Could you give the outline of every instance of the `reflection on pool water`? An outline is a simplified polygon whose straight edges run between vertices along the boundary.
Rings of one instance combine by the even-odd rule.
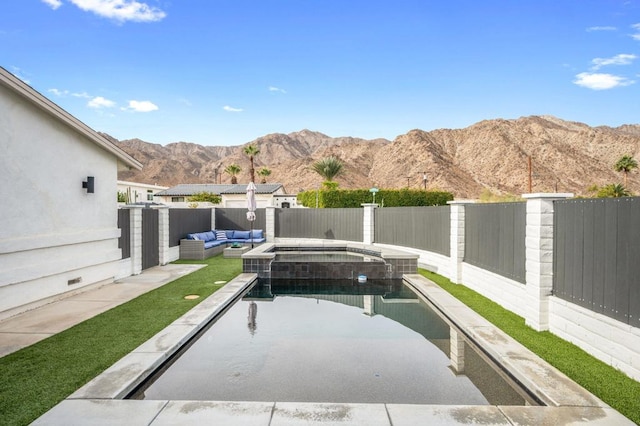
[[[522,392],[513,389],[434,311],[400,280],[360,283],[349,281],[271,280],[256,285],[185,350],[130,397],[140,399],[320,402],[443,404],[450,405],[524,405]]]

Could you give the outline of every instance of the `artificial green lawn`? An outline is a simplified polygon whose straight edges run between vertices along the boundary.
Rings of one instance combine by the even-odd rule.
[[[623,373],[591,356],[578,347],[548,332],[538,332],[525,325],[525,319],[503,308],[489,299],[464,286],[451,283],[448,279],[426,270],[419,269],[419,273],[437,284],[519,342],[568,376],[573,380],[621,413],[640,425],[640,383],[630,378]]]
[[[207,263],[206,267],[149,292],[58,334],[0,359],[0,425],[23,425],[28,424],[57,404],[80,387],[137,347],[221,287],[215,281],[228,281],[242,272],[242,259],[226,259],[219,255],[203,261],[180,261],[175,263]],[[192,294],[201,295],[198,300],[185,300],[184,296]]]

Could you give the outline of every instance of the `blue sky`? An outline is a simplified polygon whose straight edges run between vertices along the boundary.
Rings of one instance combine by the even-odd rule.
[[[392,139],[413,129],[462,128],[484,119],[547,115],[594,125],[640,124],[640,0],[439,0],[251,0],[4,0],[0,6],[0,64],[91,127],[120,139],[136,138],[159,144],[182,141],[208,145],[240,145],[270,133],[287,133],[309,128],[333,136]]]

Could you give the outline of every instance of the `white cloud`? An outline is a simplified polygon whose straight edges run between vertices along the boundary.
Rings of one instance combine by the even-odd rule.
[[[616,27],[610,26],[594,26],[593,27],[589,27],[586,31],[590,32],[597,31],[616,31],[617,29]]]
[[[62,6],[62,1],[60,0],[42,0],[43,2],[44,3],[48,5],[53,9],[55,10],[61,6]]]
[[[271,92],[276,92],[285,93],[287,92],[283,89],[277,87],[271,86],[269,86],[268,89]]]
[[[619,54],[615,56],[610,58],[596,58],[592,60],[593,65],[592,70],[597,70],[603,66],[614,65],[625,65],[632,64],[630,63],[638,57],[633,54]]]
[[[605,90],[617,87],[630,85],[635,83],[635,82],[624,77],[601,73],[592,73],[584,72],[576,75],[576,80],[574,80],[574,84],[594,90]]]
[[[236,108],[232,107],[227,105],[223,107],[224,110],[230,112],[242,112],[243,110],[244,109]]]
[[[87,93],[85,92],[80,92],[78,93],[71,93],[71,96],[79,98],[84,98],[88,99],[92,97]]]
[[[116,105],[114,101],[112,101],[100,96],[98,96],[90,100],[87,104],[88,107],[93,108],[99,109],[102,108],[111,108],[115,106]]]
[[[640,41],[640,23],[630,26],[635,30],[636,30],[636,33],[632,34],[631,35],[632,38]]]
[[[61,90],[54,88],[51,89],[48,89],[48,93],[49,92],[57,96],[61,96],[59,97],[66,96],[68,93],[69,92],[65,90]]]
[[[149,112],[154,111],[159,109],[158,106],[149,101],[142,101],[130,100],[127,108],[123,108],[123,110],[128,110],[138,112]]]
[[[162,10],[134,0],[69,0],[82,10],[94,13],[99,16],[114,20],[120,22],[130,21],[139,22],[152,22],[162,20],[167,14]],[[49,0],[53,2],[58,0]]]

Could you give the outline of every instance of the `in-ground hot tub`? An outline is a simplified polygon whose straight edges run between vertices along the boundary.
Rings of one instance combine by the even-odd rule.
[[[358,280],[358,277],[370,279],[402,279],[403,274],[415,274],[417,270],[418,255],[363,244],[344,242],[330,242],[309,240],[311,242],[289,243],[272,243],[264,244],[242,255],[243,263],[243,272],[252,273],[257,273],[259,278],[285,279],[289,278],[302,279],[347,279]]]

